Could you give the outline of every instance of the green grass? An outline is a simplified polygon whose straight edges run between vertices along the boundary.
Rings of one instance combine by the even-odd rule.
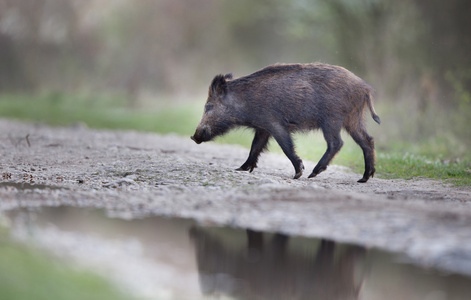
[[[377,159],[377,171],[382,178],[401,178],[410,179],[422,177],[445,180],[458,186],[471,186],[471,160],[456,161],[445,159],[434,158],[430,156],[419,155],[406,152],[405,154],[397,153],[379,153]]]
[[[378,147],[376,161],[376,177],[393,179],[394,178],[412,179],[417,178],[431,178],[446,181],[458,186],[471,186],[471,158],[458,158],[446,155],[447,151],[442,146],[447,144],[432,140],[414,143],[407,143],[403,142],[387,147],[395,150],[381,150],[382,146]],[[296,151],[303,160],[319,161],[327,147],[321,132],[314,132],[307,134],[295,134]],[[344,145],[332,163],[349,167],[355,172],[363,175],[364,169],[364,163],[362,150],[347,133],[342,133]],[[249,148],[254,134],[249,130],[241,128],[215,140],[220,143],[239,144]],[[282,153],[281,148],[272,139],[269,146],[269,151]]]
[[[195,103],[175,106],[165,105],[150,110],[142,109],[131,109],[126,104],[126,99],[121,97],[80,95],[68,96],[54,93],[36,96],[22,95],[0,95],[0,116],[45,123],[57,126],[66,126],[81,122],[95,128],[120,129],[130,129],[168,133],[173,132],[188,135],[192,132],[194,125],[198,123],[201,116],[202,108]]]
[[[52,300],[56,299],[65,300],[79,300],[84,299],[109,300],[131,299],[128,295],[122,294],[114,287],[104,279],[92,273],[74,268],[41,252],[13,242],[8,238],[6,233],[0,227],[0,299],[7,300],[27,300],[34,299],[39,300],[43,299]]]
[[[144,108],[128,108],[125,98],[117,96],[66,95],[55,93],[41,95],[0,95],[0,116],[47,123],[53,125],[66,126],[79,122],[83,122],[93,128],[122,129],[130,129],[163,133],[174,133],[190,137],[199,122],[205,104],[201,101],[159,104],[149,102]],[[383,144],[377,142],[377,171],[376,176],[383,178],[400,178],[411,179],[419,177],[424,177],[445,180],[458,185],[471,185],[471,156],[457,158],[451,154],[450,147],[463,147],[459,141],[451,140],[445,136],[417,142],[388,141]],[[326,145],[321,133],[314,133],[295,135],[295,143],[298,154],[303,159],[318,161],[326,149]],[[363,173],[363,158],[361,150],[348,135],[344,134],[343,138],[345,143],[341,151],[335,158],[333,163],[346,166],[359,173]],[[239,144],[249,148],[253,137],[252,131],[247,129],[238,129],[216,139],[220,143]],[[281,150],[272,140],[269,151],[281,152]]]

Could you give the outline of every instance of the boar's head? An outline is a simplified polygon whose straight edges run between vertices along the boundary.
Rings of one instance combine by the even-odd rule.
[[[228,90],[227,81],[232,79],[232,74],[225,75],[216,75],[209,88],[208,97],[202,118],[194,134],[194,135],[190,138],[198,144],[211,140],[215,137],[223,134],[233,127],[235,124],[234,114],[235,114],[233,102],[235,101],[234,97],[230,95]]]

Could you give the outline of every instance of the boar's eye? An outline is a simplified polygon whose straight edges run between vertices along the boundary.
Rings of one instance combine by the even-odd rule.
[[[205,112],[208,112],[213,109],[213,104],[206,104],[205,107]]]

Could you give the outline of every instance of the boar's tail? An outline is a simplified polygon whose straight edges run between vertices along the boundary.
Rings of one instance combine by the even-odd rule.
[[[368,93],[366,96],[366,101],[368,105],[368,107],[371,113],[371,115],[375,122],[378,122],[376,123],[381,124],[381,122],[380,118],[376,113],[372,103],[372,97],[371,93]]]

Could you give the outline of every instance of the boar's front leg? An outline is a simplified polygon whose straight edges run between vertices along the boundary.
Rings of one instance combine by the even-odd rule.
[[[292,179],[298,179],[302,175],[304,168],[303,162],[297,155],[294,149],[294,145],[290,134],[288,130],[282,127],[279,127],[271,133],[285,154],[291,161],[295,169],[295,175]]]
[[[252,143],[250,153],[248,158],[244,164],[236,170],[241,171],[247,171],[252,172],[257,166],[257,162],[260,154],[266,149],[270,135],[267,131],[260,129],[256,129],[255,135]]]

